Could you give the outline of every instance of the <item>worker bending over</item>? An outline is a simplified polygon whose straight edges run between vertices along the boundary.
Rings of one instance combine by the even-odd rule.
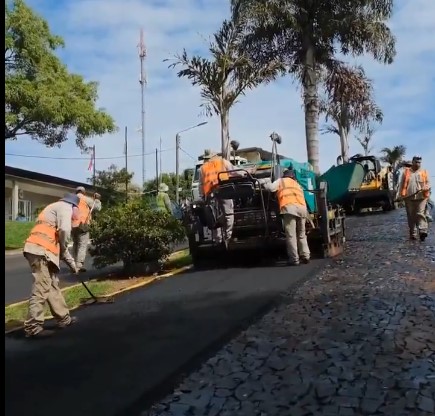
[[[426,170],[421,168],[421,162],[422,158],[419,156],[413,156],[411,167],[406,167],[401,176],[396,199],[400,199],[404,200],[407,215],[410,239],[415,240],[419,237],[422,242],[426,239],[428,231],[428,223],[426,215],[427,214],[428,202],[430,195],[430,186],[429,175]]]
[[[271,192],[276,192],[281,216],[282,215],[286,239],[288,259],[288,265],[299,265],[301,261],[308,264],[310,260],[310,251],[308,245],[305,228],[306,221],[308,217],[308,211],[304,195],[303,189],[295,179],[295,175],[293,170],[285,170],[281,178],[271,183],[265,183],[262,187]]]
[[[199,172],[199,195],[205,200],[208,198],[218,183],[218,174],[221,172],[227,172],[235,169],[233,165],[230,162],[208,149],[204,151],[203,157],[204,161]],[[234,221],[234,201],[231,199],[219,199],[218,202],[220,210],[224,213],[224,237],[220,229],[216,230],[216,242],[220,243],[224,242],[226,243],[231,239]],[[230,176],[224,173],[220,175],[220,180],[227,180]]]
[[[73,273],[78,273],[78,269],[73,258],[67,249],[71,231],[72,220],[78,217],[79,198],[73,194],[67,194],[63,199],[47,206],[39,215],[35,225],[32,229],[29,236],[25,242],[23,253],[31,268],[33,277],[32,291],[29,300],[27,318],[24,323],[24,331],[27,338],[39,338],[52,335],[55,331],[43,329],[44,317],[44,306],[47,301],[51,313],[56,320],[59,328],[65,328],[76,322],[76,318],[71,317],[63,295],[59,287],[59,280],[57,276],[60,269],[60,259],[64,261]]]
[[[80,200],[79,205],[79,217],[73,221],[72,226],[73,254],[76,264],[80,272],[86,272],[84,265],[88,249],[89,239],[89,229],[92,218],[92,212],[101,210],[100,194],[94,193],[93,198],[86,196],[86,189],[82,186],[76,187],[76,194]]]

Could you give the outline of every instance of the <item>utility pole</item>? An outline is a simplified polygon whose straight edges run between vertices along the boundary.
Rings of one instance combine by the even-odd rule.
[[[158,155],[158,148],[156,148],[155,151],[155,159],[156,177],[156,183],[158,189],[159,183],[159,172]]]
[[[125,154],[125,164],[126,178],[125,183],[126,199],[126,203],[128,200],[128,157],[128,141],[127,126],[125,126],[125,146],[124,150]]]
[[[93,186],[95,192],[96,176],[96,162],[95,146],[94,144],[92,148],[93,154]]]
[[[180,134],[187,131],[204,125],[208,123],[209,122],[202,122],[198,124],[187,128],[176,133],[176,138],[175,136],[176,142],[176,203],[179,204],[179,159],[180,141],[181,137]]]
[[[141,125],[142,147],[142,190],[145,183],[146,172],[145,161],[145,148],[146,150],[145,141],[145,106],[144,97],[145,87],[147,83],[146,78],[144,66],[146,55],[146,50],[144,40],[143,30],[141,27],[140,34],[139,52],[140,64],[140,80],[139,80],[141,87]]]
[[[162,139],[160,135],[159,148],[159,185],[162,181]]]

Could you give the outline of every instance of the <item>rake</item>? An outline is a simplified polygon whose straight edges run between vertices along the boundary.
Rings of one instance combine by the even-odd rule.
[[[114,301],[114,296],[97,296],[93,294],[89,288],[85,283],[81,277],[77,276],[80,282],[89,294],[91,298],[84,298],[80,299],[81,306],[82,305],[104,304],[115,302]]]

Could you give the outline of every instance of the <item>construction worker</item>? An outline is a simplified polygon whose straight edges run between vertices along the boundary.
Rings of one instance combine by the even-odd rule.
[[[210,195],[218,183],[218,174],[221,172],[227,172],[236,169],[228,160],[224,159],[209,149],[205,149],[203,157],[204,162],[199,171],[199,196],[206,200]],[[219,199],[218,202],[220,209],[224,215],[224,236],[222,236],[220,229],[216,230],[215,237],[217,243],[226,243],[231,239],[234,221],[234,201],[231,199]],[[221,174],[219,179],[224,180],[228,179],[228,174]]]
[[[92,212],[100,211],[101,207],[100,194],[96,193],[93,194],[93,198],[86,196],[86,189],[82,186],[76,187],[76,195],[80,198],[79,209],[79,217],[73,221],[72,226],[73,254],[76,264],[80,272],[86,272],[84,265],[88,249],[89,239],[89,227],[92,217]]]
[[[369,183],[375,179],[375,175],[373,171],[369,168],[368,164],[365,164],[363,168],[365,173],[364,182]]]
[[[78,269],[73,258],[68,250],[68,241],[70,237],[72,220],[78,216],[79,198],[73,194],[67,194],[60,201],[50,204],[39,214],[36,224],[32,229],[29,236],[25,242],[23,253],[31,268],[33,277],[32,292],[29,301],[27,318],[24,323],[24,330],[27,338],[39,338],[52,335],[55,331],[43,329],[44,317],[44,308],[46,301],[56,321],[59,328],[65,328],[76,322],[76,317],[71,317],[62,293],[59,287],[59,280],[57,276],[60,269],[60,258],[64,261],[73,273],[78,273]]]
[[[430,195],[430,184],[428,172],[421,167],[422,156],[413,156],[411,167],[405,168],[401,177],[396,198],[404,200],[407,215],[410,238],[415,241],[419,235],[421,242],[426,239],[428,231],[428,224],[426,214],[427,205]]]
[[[156,196],[156,201],[157,209],[160,211],[165,212],[172,215],[173,214],[171,201],[169,196],[168,194],[169,188],[167,184],[163,183],[161,183],[158,188],[158,192]]]
[[[283,173],[282,177],[271,183],[264,183],[262,187],[271,192],[276,192],[280,213],[282,216],[286,239],[288,259],[288,264],[294,266],[299,265],[300,261],[306,264],[310,262],[310,251],[308,245],[305,228],[306,221],[308,217],[308,211],[302,187],[298,183],[295,178],[294,170],[287,169]]]

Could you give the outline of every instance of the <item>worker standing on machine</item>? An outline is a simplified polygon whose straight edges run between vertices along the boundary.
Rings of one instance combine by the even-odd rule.
[[[428,172],[421,168],[421,156],[414,156],[412,160],[412,166],[404,169],[398,188],[397,199],[403,199],[405,203],[409,230],[411,240],[416,240],[419,234],[420,240],[423,241],[426,239],[428,231],[428,224],[426,214],[427,205],[430,195],[430,185]]]
[[[281,177],[272,183],[264,183],[263,188],[271,192],[276,192],[281,216],[282,215],[286,239],[288,259],[288,264],[294,266],[299,265],[300,261],[306,264],[310,262],[310,251],[308,245],[305,228],[306,220],[308,217],[308,211],[302,187],[298,183],[295,178],[294,170],[286,170]]]
[[[203,157],[204,162],[199,172],[199,195],[205,200],[208,198],[218,183],[218,176],[220,172],[227,172],[236,168],[227,160],[219,156],[215,153],[208,149],[205,149]],[[231,239],[234,221],[234,201],[231,199],[218,199],[219,209],[223,212],[224,218],[224,236],[222,236],[222,232],[218,229],[215,237],[217,243],[227,242]],[[221,180],[227,180],[229,175],[224,173],[220,175]]]

